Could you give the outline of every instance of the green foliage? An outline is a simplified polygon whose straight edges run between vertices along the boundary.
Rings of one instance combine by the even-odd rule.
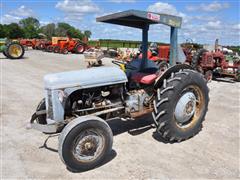
[[[45,36],[49,39],[51,39],[52,36],[55,36],[56,32],[56,28],[54,23],[49,23],[51,24],[48,24],[44,26],[43,25],[40,29],[40,32],[45,35],[47,35]]]
[[[234,52],[238,52],[236,53],[240,54],[240,46],[226,46],[226,48],[230,49]]]
[[[67,23],[61,22],[57,24],[51,23],[44,26],[40,27],[40,23],[38,19],[32,17],[28,17],[19,21],[19,23],[12,23],[8,25],[4,24],[4,25],[0,24],[0,38],[4,38],[6,37],[11,39],[22,38],[27,38],[31,39],[34,38],[38,38],[41,36],[38,34],[44,34],[49,40],[53,36],[63,36],[63,37],[67,35],[73,38],[76,38],[83,39],[84,36],[90,37],[91,35],[91,31],[85,30],[87,31],[82,32],[78,29],[74,27]]]
[[[1,23],[0,28],[0,38],[4,38],[7,37],[11,39],[15,39],[19,38],[24,37],[24,32],[22,28],[16,23],[12,23],[7,25],[2,25]]]
[[[4,25],[0,24],[0,38],[4,38],[7,37],[7,30],[6,25]]]
[[[90,38],[92,34],[91,31],[87,30],[85,32],[84,30],[84,35],[88,38]]]
[[[16,23],[12,23],[8,25],[7,24],[8,29],[8,33],[7,37],[9,37],[11,39],[15,39],[20,38],[24,36],[24,30]]]
[[[56,35],[59,36],[65,36],[67,35],[71,37],[76,38],[82,39],[84,35],[79,29],[77,29],[70,25],[66,23],[58,23],[57,26],[56,31]]]
[[[23,19],[19,21],[19,25],[23,28],[25,36],[25,37],[30,38],[37,38],[40,36],[38,35],[39,31],[40,24],[38,20],[38,19],[32,17],[28,17],[28,18]]]

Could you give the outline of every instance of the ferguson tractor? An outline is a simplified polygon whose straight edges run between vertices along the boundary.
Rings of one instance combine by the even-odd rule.
[[[121,118],[127,120],[133,120],[141,116],[151,113],[156,128],[156,132],[164,139],[169,142],[180,142],[188,139],[196,135],[201,129],[208,107],[209,97],[206,81],[201,74],[193,70],[189,65],[183,64],[179,64],[177,48],[177,32],[181,25],[182,20],[180,17],[135,10],[129,10],[97,18],[97,22],[103,22],[137,28],[142,30],[142,59],[135,59],[128,63],[120,61],[114,61],[112,62],[120,67],[101,67],[53,74],[49,74],[44,77],[44,87],[45,97],[39,104],[35,113],[33,114],[28,127],[38,130],[45,133],[60,133],[58,152],[62,161],[70,169],[76,171],[83,171],[91,169],[101,164],[111,150],[113,141],[113,134],[111,129],[107,122],[115,118]],[[163,24],[171,27],[170,43],[170,68],[162,70],[158,68],[154,62],[147,59],[148,33],[149,26],[153,24]]]
[[[22,45],[15,41],[10,41],[6,39],[0,39],[0,52],[2,52],[4,56],[5,56],[10,59],[21,59],[23,56],[25,52],[24,47]]]

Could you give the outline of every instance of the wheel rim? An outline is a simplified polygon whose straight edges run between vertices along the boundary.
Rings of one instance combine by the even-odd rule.
[[[99,130],[93,129],[88,129],[83,131],[82,131],[76,139],[73,150],[73,154],[76,159],[81,162],[88,162],[93,161],[99,157],[104,148],[105,139],[103,135]]]
[[[178,126],[182,128],[188,127],[191,126],[197,122],[201,115],[201,113],[204,107],[204,100],[202,92],[199,87],[195,86],[190,86],[184,90],[176,105],[174,113],[174,116]]]
[[[81,53],[83,50],[83,45],[82,47],[81,45],[77,47],[77,51]]]
[[[9,50],[9,52],[8,52],[10,56],[17,58],[17,57],[21,56],[22,52],[22,50],[21,46],[17,44],[12,44],[14,45],[10,45]]]
[[[67,54],[68,53],[68,49],[64,49],[63,52],[63,54]]]

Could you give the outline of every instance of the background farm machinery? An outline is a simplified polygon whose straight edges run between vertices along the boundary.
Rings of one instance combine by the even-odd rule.
[[[5,38],[1,39],[0,40],[0,52],[2,52],[4,56],[5,56],[10,59],[18,59],[22,58],[25,52],[24,47],[16,41],[11,41]]]
[[[209,50],[201,48],[197,50],[193,47],[192,42],[188,41],[182,45],[182,47],[178,46],[178,52],[179,58],[184,58],[186,64],[190,64],[194,69],[200,72],[204,75],[207,80],[216,79],[230,81],[232,80],[227,79],[221,79],[227,77],[232,78],[237,81],[240,81],[240,61],[239,57],[231,58],[231,61],[229,61],[225,58],[227,57],[226,52],[219,48],[218,41],[216,41],[214,50]],[[168,64],[169,63],[170,45],[158,45],[155,43],[151,43],[149,47],[147,56],[149,60],[156,62],[160,66]],[[141,46],[138,53],[135,58],[142,58]]]
[[[49,52],[60,53],[66,54],[69,52],[80,54],[84,52],[88,47],[87,42],[79,41],[81,40],[73,38],[67,37],[52,37],[52,40],[50,41],[46,39],[23,39],[19,40],[19,43],[25,47],[30,47],[33,49],[41,50]]]
[[[20,38],[19,43],[26,48],[31,47],[33,49],[42,50],[47,46],[45,45],[49,45],[51,41],[49,41],[46,39],[21,39]]]
[[[236,81],[240,81],[240,61],[239,57],[233,58],[230,63],[230,61],[227,61],[225,52],[220,47],[218,44],[218,40],[216,40],[214,50],[200,49],[195,53],[191,60],[191,64],[193,68],[204,74],[206,79],[209,80],[214,79],[232,81],[228,79],[221,79],[228,77],[233,79]]]

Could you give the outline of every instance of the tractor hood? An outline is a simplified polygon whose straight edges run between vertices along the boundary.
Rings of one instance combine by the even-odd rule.
[[[127,82],[127,78],[124,72],[120,69],[116,67],[98,67],[96,68],[92,68],[75,71],[64,72],[52,74],[45,75],[44,79],[44,83],[45,89],[61,89],[77,87],[80,89],[87,88],[96,87],[115,84],[123,83]]]

